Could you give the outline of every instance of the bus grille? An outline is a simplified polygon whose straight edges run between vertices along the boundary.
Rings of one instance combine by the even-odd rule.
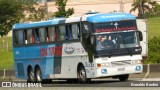
[[[117,61],[111,62],[112,66],[113,66],[126,65],[130,65],[131,64],[131,60],[127,60],[123,61]]]

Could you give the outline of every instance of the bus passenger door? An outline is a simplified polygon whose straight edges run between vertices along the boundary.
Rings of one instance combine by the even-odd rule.
[[[54,60],[53,73],[56,74],[61,74],[61,70],[62,56],[62,44],[57,44],[55,48],[55,53]]]

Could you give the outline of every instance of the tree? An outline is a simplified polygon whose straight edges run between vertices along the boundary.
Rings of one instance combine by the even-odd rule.
[[[53,13],[53,17],[67,17],[71,16],[74,12],[74,9],[73,8],[69,8],[68,10],[65,9],[66,5],[66,4],[68,0],[56,0],[55,4],[57,4],[55,5],[59,7],[57,7],[58,11]]]
[[[36,1],[34,0],[0,0],[0,34],[3,38],[3,36],[8,34],[8,33],[12,28],[12,27],[15,23],[24,22],[30,20],[32,21],[41,20],[41,18],[44,18],[45,14],[45,8],[42,6],[40,6],[37,10],[35,6],[38,5]],[[28,15],[30,16],[28,17],[26,18],[28,19],[25,19],[27,14]]]
[[[138,17],[143,18],[149,15],[152,15],[157,14],[158,10],[159,12],[158,6],[159,8],[158,4],[159,5],[156,1],[146,0],[136,0],[132,5],[133,8],[130,10],[130,14],[133,10],[134,11],[138,9]]]
[[[153,16],[159,16],[160,14],[160,4],[159,4],[155,1],[152,1],[148,2],[148,3],[150,7],[150,9],[147,13],[146,11],[146,16],[149,17],[153,17],[151,16],[155,17]]]
[[[133,10],[134,11],[138,9],[138,17],[142,17],[140,18],[144,17],[144,14],[146,10],[149,10],[149,6],[147,5],[148,1],[149,0],[136,0],[132,5],[133,8],[130,10],[130,14]]]
[[[16,1],[16,5],[14,1],[10,0],[0,0],[0,34],[2,37],[7,34],[8,34],[8,32],[12,29],[12,25],[17,22],[18,22],[20,18],[24,16],[21,12],[23,9],[21,3],[17,2]]]
[[[149,53],[148,54],[148,59],[144,61],[146,63],[144,64],[155,63],[160,63],[160,59],[159,55],[160,51],[160,37],[152,37],[149,41],[148,46],[149,44],[148,49]]]
[[[46,15],[46,6],[42,6],[44,5],[40,6],[36,9],[35,9],[29,14],[29,18],[28,16],[24,21],[39,21],[43,20],[47,18]]]

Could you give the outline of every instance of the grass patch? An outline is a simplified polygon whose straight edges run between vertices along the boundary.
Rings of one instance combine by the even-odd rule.
[[[14,68],[13,61],[15,60],[13,60],[12,45],[12,40],[11,39],[13,38],[9,37],[4,37],[0,38],[0,69],[14,69],[13,66]]]
[[[148,32],[148,58],[149,59],[145,60],[144,61],[145,64],[156,63],[160,63],[159,61],[160,57],[159,59],[160,45],[160,38],[159,40],[160,36],[160,18],[149,18],[147,22]]]
[[[16,78],[13,76],[8,76],[3,79],[2,77],[0,77],[0,81],[12,81]]]
[[[160,18],[149,18],[147,22],[148,32],[148,40],[149,40],[154,37],[160,37]]]

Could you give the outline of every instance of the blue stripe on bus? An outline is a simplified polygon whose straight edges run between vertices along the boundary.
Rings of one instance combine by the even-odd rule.
[[[107,14],[98,14],[91,16],[87,17],[87,21],[94,23],[96,23],[99,22],[97,23],[104,22],[117,21],[121,20],[132,19],[136,19],[134,15],[127,13],[111,13]]]
[[[15,69],[17,70],[21,70],[17,68],[19,67],[17,67],[18,63],[22,63],[24,65],[20,65],[24,67],[24,71],[28,71],[27,70],[27,68],[30,64],[31,65],[33,69],[35,66],[35,65],[39,65],[41,69],[42,71],[43,69],[43,76],[41,76],[45,79],[46,79],[48,78],[48,74],[53,74],[54,68],[53,69],[54,61],[54,55],[50,56],[49,56],[51,52],[46,52],[48,53],[48,57],[43,56],[39,56],[41,55],[40,51],[42,47],[43,48],[47,49],[51,47],[55,47],[55,45],[47,45],[43,46],[36,46],[24,47],[18,48],[18,47],[13,49],[14,55]],[[16,73],[16,77],[22,78],[26,78],[26,80],[28,76],[27,76],[26,72],[25,72],[25,76],[23,76],[23,73]],[[26,59],[21,59],[24,58]]]
[[[13,27],[13,29],[22,29],[23,27],[23,29],[27,28],[40,27],[52,25],[60,24],[65,23],[65,19],[59,19],[61,20],[57,19],[56,20],[52,20],[44,21],[37,22],[25,23],[15,24]]]

